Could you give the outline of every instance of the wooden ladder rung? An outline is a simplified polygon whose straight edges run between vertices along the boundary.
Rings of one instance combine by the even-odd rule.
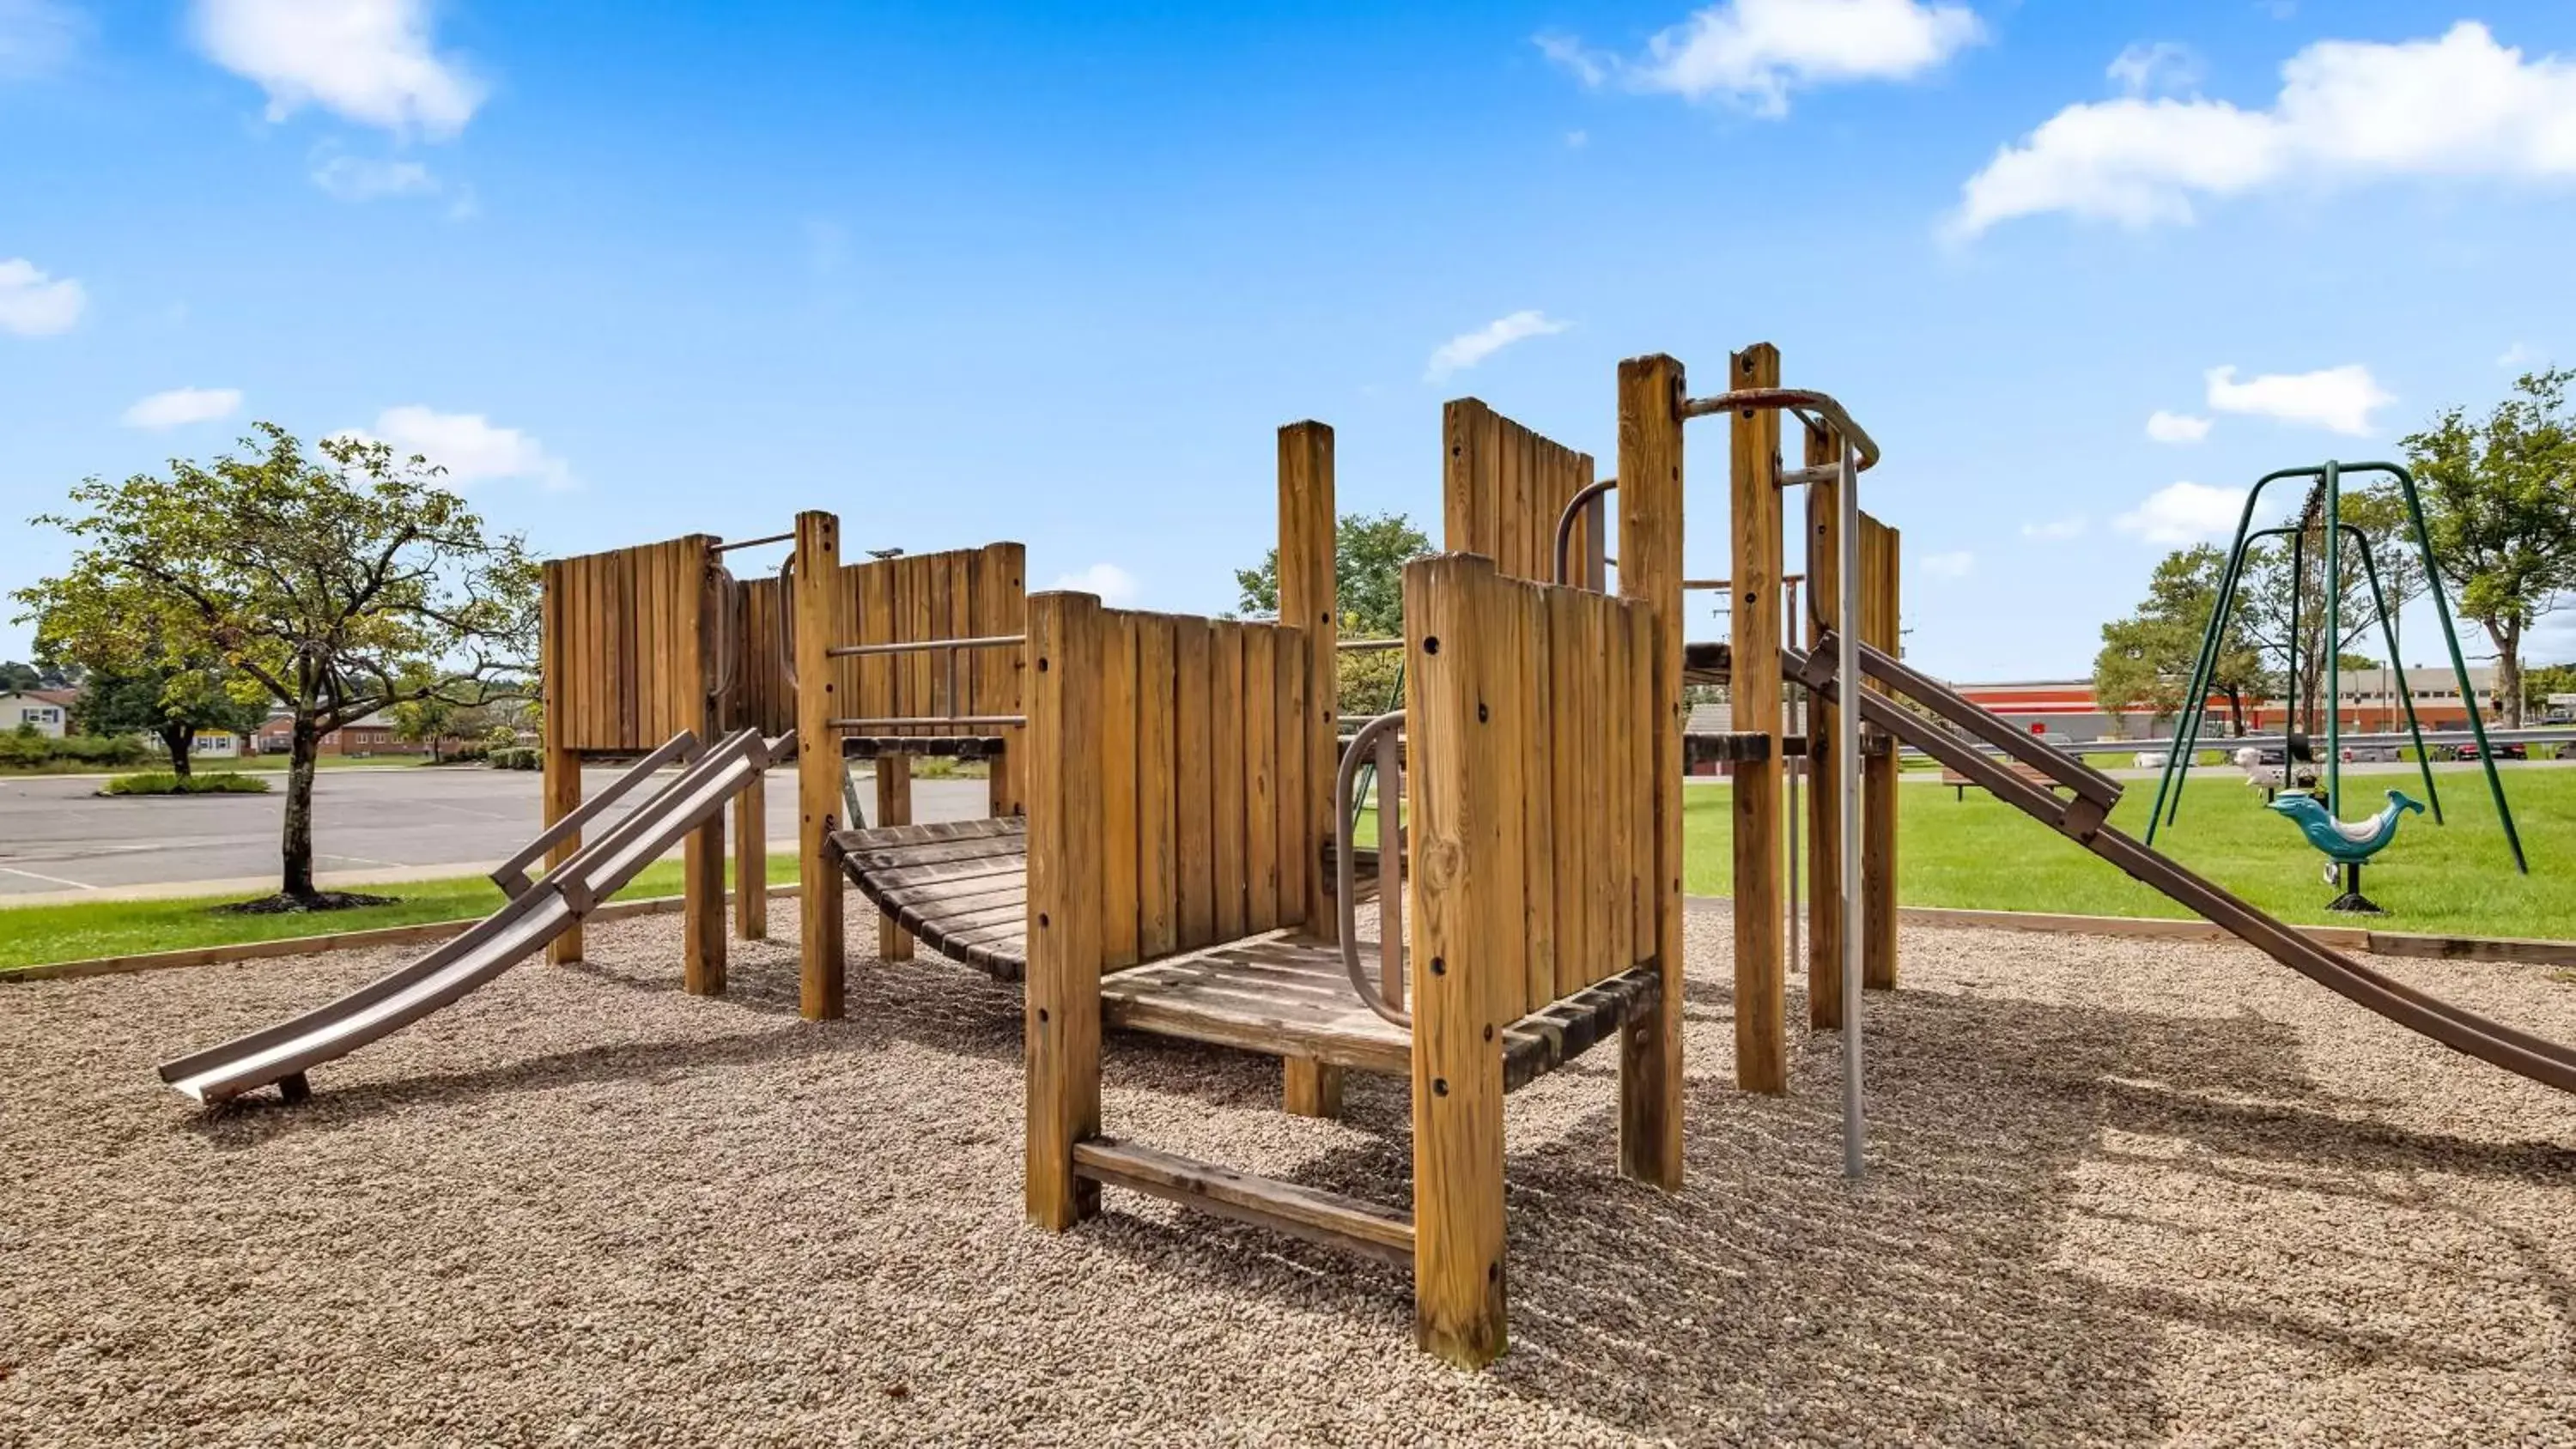
[[[1251,1224],[1411,1269],[1414,1261],[1414,1229],[1410,1216],[1339,1194],[1241,1172],[1129,1142],[1103,1138],[1074,1144],[1075,1176],[1168,1199],[1211,1214]]]

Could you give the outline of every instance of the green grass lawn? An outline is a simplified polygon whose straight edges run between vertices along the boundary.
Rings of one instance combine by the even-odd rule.
[[[2364,892],[2390,913],[2377,919],[2333,915],[2322,908],[2338,893],[2319,878],[2324,859],[2233,772],[2192,780],[2177,823],[2158,832],[2157,848],[2280,919],[2307,924],[2367,924],[2390,931],[2576,939],[2576,770],[2505,768],[2503,777],[2532,873],[2516,875],[2479,770],[2463,766],[2436,769],[2448,824],[2436,828],[2428,815],[2406,818],[2396,841],[2364,869]],[[2191,913],[2012,808],[1973,788],[1959,801],[1945,786],[1905,784],[1899,821],[1899,898],[1906,905],[2185,918]],[[1693,785],[1685,794],[1686,882],[1693,894],[1731,894],[1730,789]],[[2421,780],[2393,774],[2347,777],[2345,814],[2356,817],[2375,811],[2392,785],[2421,798]],[[2111,822],[2142,838],[2155,781],[2130,781]]]
[[[503,904],[502,892],[485,877],[473,876],[377,885],[360,884],[334,887],[397,897],[396,903],[317,914],[240,915],[220,913],[213,908],[240,897],[193,897],[0,907],[0,972],[10,967],[483,917]],[[674,859],[650,866],[618,894],[621,899],[676,895],[680,889],[680,863]],[[797,874],[796,856],[785,853],[770,856],[767,873],[772,883],[793,883]]]
[[[0,776],[106,775],[169,771],[168,755],[156,752],[141,762],[128,765],[104,765],[93,761],[57,760],[34,766],[0,766]],[[192,772],[199,774],[234,772],[284,772],[290,760],[283,753],[232,758],[200,758],[192,761]],[[330,770],[357,768],[409,768],[430,765],[426,756],[356,756],[324,755],[316,758],[317,769]],[[488,768],[479,762],[448,768]]]

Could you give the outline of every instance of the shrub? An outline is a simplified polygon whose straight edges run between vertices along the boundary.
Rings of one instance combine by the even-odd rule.
[[[29,723],[0,736],[0,767],[37,768],[51,764],[66,763],[109,768],[141,764],[159,753],[158,749],[132,737],[66,736],[58,739],[41,735]]]
[[[268,793],[272,787],[268,780],[256,775],[237,772],[211,772],[182,779],[169,771],[122,775],[110,781],[99,793],[114,796],[237,793]]]
[[[485,757],[487,765],[496,769],[521,770],[536,770],[542,767],[543,750],[537,748],[512,746],[490,749]]]

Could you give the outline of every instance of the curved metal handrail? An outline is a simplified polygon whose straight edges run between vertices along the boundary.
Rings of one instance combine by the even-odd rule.
[[[1352,737],[1338,767],[1335,786],[1336,849],[1335,860],[1339,948],[1348,978],[1363,1002],[1382,1019],[1409,1031],[1413,1024],[1409,1014],[1390,1006],[1367,977],[1360,960],[1356,932],[1356,873],[1353,841],[1357,810],[1355,783],[1360,763],[1384,736],[1383,749],[1391,750],[1404,719],[1403,713],[1376,716],[1364,723]],[[1382,765],[1378,773],[1381,803],[1380,821],[1381,901],[1391,869],[1400,879],[1402,843],[1400,813],[1386,808],[1392,794],[1382,786],[1392,773]]]
[[[1580,512],[1592,502],[1618,487],[1618,479],[1612,478],[1598,481],[1578,491],[1568,502],[1557,521],[1554,542],[1554,582],[1561,586],[1567,584],[1570,565],[1569,555],[1573,526]]]
[[[745,610],[741,585],[722,564],[710,562],[721,592],[721,602],[716,614],[715,679],[710,696],[719,702],[729,695],[738,681],[744,642],[739,636]]]
[[[1866,471],[1880,462],[1880,449],[1837,400],[1823,392],[1807,389],[1769,387],[1739,389],[1703,398],[1684,399],[1680,413],[1686,419],[1739,409],[1810,410],[1822,415],[1827,423],[1859,452],[1855,471]]]

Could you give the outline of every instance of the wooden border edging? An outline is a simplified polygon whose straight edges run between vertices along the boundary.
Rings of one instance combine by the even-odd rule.
[[[2485,938],[2382,932],[2357,927],[2291,926],[2322,946],[2389,957],[2470,960],[2576,966],[2576,941],[2517,938]],[[1897,911],[1902,922],[1917,925],[2127,937],[2196,940],[2236,939],[2229,932],[2209,921],[2193,918],[2152,918],[1906,906]],[[1694,909],[1732,908],[1730,897],[1694,896],[1686,898]]]
[[[0,986],[18,982],[74,979],[327,953],[333,951],[441,941],[463,933],[486,918],[479,917],[149,953],[0,968]],[[605,903],[587,914],[585,921],[605,921],[627,916],[680,911],[686,897],[675,895]],[[796,895],[797,883],[769,886],[770,897]]]

